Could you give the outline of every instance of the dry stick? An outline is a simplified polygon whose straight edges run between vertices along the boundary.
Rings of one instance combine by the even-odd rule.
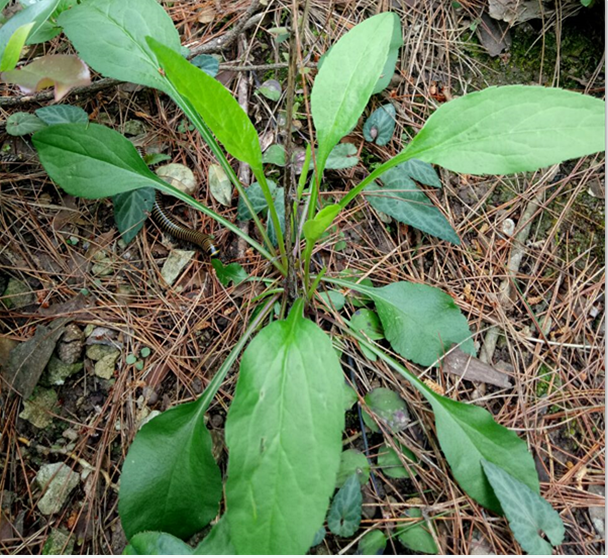
[[[525,243],[527,240],[532,226],[533,218],[542,200],[542,190],[528,203],[518,223],[523,226],[513,240],[513,246],[511,255],[507,267],[507,276],[502,282],[500,286],[498,300],[501,306],[506,306],[509,302],[512,290],[512,286],[516,280],[517,275],[525,252]],[[490,327],[486,335],[481,349],[479,357],[481,361],[490,364],[494,353],[501,328],[497,325]]]

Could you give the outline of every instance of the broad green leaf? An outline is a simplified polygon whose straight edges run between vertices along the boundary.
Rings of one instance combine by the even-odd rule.
[[[362,497],[361,488],[357,474],[353,474],[347,480],[334,497],[327,518],[328,526],[331,532],[341,537],[349,537],[353,535],[359,527],[361,521],[362,507]]]
[[[159,530],[181,538],[187,538],[199,531],[217,515],[222,494],[222,484],[220,471],[212,455],[212,441],[204,422],[204,407],[200,400],[183,404],[162,413],[145,424],[138,433],[130,447],[122,469],[119,497],[119,513],[127,539],[142,531]]]
[[[438,188],[442,188],[442,183],[434,168],[428,163],[415,159],[411,159],[398,166],[402,171],[404,173],[412,179],[424,185],[430,186]]]
[[[268,205],[263,193],[262,189],[258,182],[253,182],[246,190],[247,196],[249,199],[254,210],[259,213],[268,209]],[[239,198],[237,210],[237,220],[247,220],[253,218],[242,198]],[[268,184],[273,200],[276,196],[277,187],[273,180],[268,180]]]
[[[340,211],[340,206],[337,204],[333,204],[323,208],[322,210],[318,212],[314,219],[307,220],[303,227],[304,236],[309,243],[314,244],[331,224]]]
[[[265,97],[275,102],[279,100],[281,96],[282,90],[280,83],[276,80],[272,79],[268,80],[261,84],[257,91]]]
[[[378,466],[386,476],[399,479],[404,478],[410,478],[410,476],[415,475],[415,470],[411,467],[407,469],[403,466],[402,461],[396,451],[391,447],[384,445],[378,449],[378,458],[377,460]],[[417,459],[413,452],[401,444],[397,443],[404,460],[416,463]]]
[[[285,149],[282,145],[278,144],[273,144],[264,152],[263,157],[263,162],[267,164],[273,164],[282,167],[284,167],[286,163],[286,156]]]
[[[20,27],[16,30],[10,38],[3,53],[0,63],[0,71],[13,70],[19,61],[22,49],[31,30],[35,26],[35,22],[31,22]]]
[[[366,121],[363,127],[363,133],[366,141],[373,142],[379,146],[385,146],[392,138],[394,133],[396,112],[395,108],[390,102],[375,110]]]
[[[34,45],[46,42],[52,39],[61,33],[62,29],[56,24],[57,17],[64,11],[77,4],[81,0],[60,0],[59,3],[49,18],[33,33],[28,36],[27,43],[29,45]],[[35,3],[35,0],[30,0],[29,4]]]
[[[391,216],[400,222],[410,225],[424,232],[459,245],[461,241],[447,220],[439,210],[408,175],[404,168],[400,165],[387,171],[381,177],[384,187],[373,183],[364,190],[365,199],[376,209]]]
[[[70,105],[52,105],[40,108],[35,111],[36,115],[44,122],[48,125],[53,125],[67,123],[77,123],[88,124],[89,120],[88,115],[82,108]]]
[[[500,502],[515,537],[525,551],[531,555],[552,555],[553,551],[552,546],[556,546],[562,543],[565,533],[564,525],[558,513],[542,497],[527,486],[506,472],[502,467],[482,459],[481,461],[484,472]],[[544,539],[541,534],[546,535],[551,544]]]
[[[191,63],[200,69],[206,72],[210,77],[214,77],[217,75],[219,68],[219,62],[217,58],[210,55],[202,54],[195,57],[191,60]]]
[[[376,94],[387,88],[394,74],[398,56],[399,50],[403,44],[402,31],[400,22],[398,19],[393,28],[393,33],[386,61],[381,74],[373,90],[372,94]]]
[[[357,290],[370,296],[374,301],[383,326],[385,336],[395,350],[403,357],[424,366],[429,366],[436,362],[454,344],[459,344],[462,351],[475,355],[475,349],[466,319],[450,296],[438,289],[427,285],[399,281],[380,288],[371,288],[358,285]]]
[[[355,474],[361,485],[367,484],[370,474],[370,465],[366,455],[357,450],[349,449],[342,452],[339,471],[336,481],[336,488],[342,487],[349,477]]]
[[[365,402],[370,409],[391,432],[396,433],[404,430],[410,422],[410,417],[409,412],[405,403],[397,393],[387,388],[375,388],[365,396]],[[366,425],[375,432],[379,431],[376,424],[366,412],[363,416]]]
[[[368,533],[359,541],[357,554],[362,555],[381,555],[383,554],[387,544],[387,539],[385,534],[381,530],[374,529]]]
[[[77,56],[56,54],[43,56],[31,63],[19,69],[7,71],[1,74],[2,80],[8,83],[15,84],[26,94],[30,94],[52,86],[54,87],[54,101],[60,101],[72,88],[89,85],[91,81],[88,67]]]
[[[356,146],[350,143],[339,143],[331,151],[327,159],[325,167],[326,169],[337,170],[354,167],[358,162],[357,150]]]
[[[147,37],[147,42],[156,54],[167,76],[179,93],[189,101],[228,152],[239,160],[248,163],[256,174],[262,170],[262,155],[257,133],[249,118],[229,91],[221,83],[187,61],[173,50],[165,46],[152,37]]]
[[[341,139],[353,129],[362,113],[380,77],[387,59],[395,27],[399,25],[399,18],[393,13],[382,13],[367,19],[353,28],[341,38],[331,49],[318,72],[311,93],[311,111],[317,133],[319,154],[317,164],[321,173],[332,149]]]
[[[88,0],[65,11],[58,17],[58,22],[83,59],[96,71],[107,77],[152,87],[170,93],[171,88],[165,77],[159,71],[161,64],[146,42],[145,37],[151,36],[174,51],[179,52],[181,45],[178,33],[170,17],[156,0]]]
[[[8,117],[6,124],[6,131],[9,135],[16,136],[21,136],[35,133],[47,127],[47,125],[39,118],[34,114],[22,112],[17,112]]]
[[[363,334],[370,339],[375,341],[376,340],[384,339],[384,335],[378,315],[374,311],[364,308],[362,308],[354,313],[349,323],[352,328],[356,331]],[[375,362],[377,358],[375,354],[371,352],[362,346],[361,348],[364,355],[370,360]]]
[[[127,244],[131,242],[142,228],[144,223],[152,209],[154,205],[156,189],[148,187],[130,191],[116,195],[113,199],[114,209],[114,219],[117,227],[122,236],[123,241]]]
[[[232,198],[232,185],[228,177],[224,171],[221,165],[215,164],[210,164],[208,170],[208,180],[209,190],[214,199],[226,207],[230,207]]]
[[[167,533],[150,531],[136,534],[130,540],[129,544],[124,550],[123,555],[189,555],[194,554],[194,549],[179,539]]]
[[[59,0],[40,0],[40,1],[22,10],[12,17],[0,28],[0,59],[3,59],[5,50],[13,34],[21,27],[30,23],[34,22],[35,25],[29,30],[29,35],[33,35],[43,24],[50,16],[58,5]]]
[[[274,322],[263,329],[250,344],[243,355],[235,395],[226,420],[226,442],[229,449],[228,478],[226,485],[227,515],[233,543],[239,554],[304,554],[311,545],[317,531],[323,522],[338,472],[342,448],[341,437],[344,424],[343,397],[343,376],[339,361],[329,337],[314,323],[302,317],[302,301],[297,301],[287,320]]]
[[[239,263],[232,263],[225,265],[218,259],[214,257],[211,262],[214,269],[215,269],[218,279],[222,285],[227,286],[232,283],[236,286],[245,280],[249,277],[247,273]]]
[[[346,299],[344,295],[338,291],[334,290],[330,290],[328,291],[319,293],[318,296],[328,305],[339,311],[343,309],[345,305]]]
[[[426,554],[437,554],[439,550],[431,533],[429,523],[422,519],[420,521],[408,523],[403,527],[398,529],[396,532],[397,537],[403,545],[412,550]],[[416,508],[410,508],[405,512],[404,518],[422,518],[422,513],[420,509]]]
[[[195,549],[194,554],[197,555],[235,555],[236,552],[230,538],[229,526],[225,514],[213,527],[209,533],[199,544]]]
[[[456,172],[472,174],[506,174],[533,170],[605,150],[605,102],[600,99],[560,89],[518,85],[491,87],[448,102],[435,111],[405,151],[404,155],[439,165]]]

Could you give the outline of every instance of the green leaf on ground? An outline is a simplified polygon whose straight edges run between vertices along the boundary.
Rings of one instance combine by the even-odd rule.
[[[281,230],[284,234],[285,228],[285,211],[284,192],[284,188],[280,187],[275,190],[271,193],[278,218]],[[268,211],[266,217],[268,234],[269,238],[274,246],[278,246],[278,241],[273,222],[270,215],[270,211]]]
[[[225,515],[223,515],[217,523],[213,527],[207,536],[199,543],[194,552],[195,555],[235,555],[236,552],[230,539],[229,526]]]
[[[258,182],[253,182],[246,190],[247,196],[249,199],[253,208],[258,214],[268,209],[268,205],[265,198],[261,187]],[[242,198],[239,198],[237,210],[237,220],[248,220],[252,218],[252,216]],[[276,196],[277,186],[272,180],[268,180],[268,184],[273,200]]]
[[[392,138],[394,133],[396,112],[395,107],[389,103],[375,110],[366,121],[363,128],[363,133],[366,141],[373,142],[379,146],[385,146]]]
[[[154,205],[156,189],[147,187],[115,195],[113,199],[114,209],[114,219],[117,227],[122,236],[123,240],[127,244],[131,242],[142,228],[144,223],[152,209]]]
[[[405,429],[410,421],[410,417],[409,412],[405,403],[397,393],[387,388],[375,388],[365,396],[365,402],[371,410],[391,432],[396,433]],[[363,417],[366,426],[375,432],[379,432],[379,428],[369,415],[364,411]]]
[[[361,485],[367,484],[370,474],[370,464],[364,453],[354,449],[349,449],[342,452],[339,471],[336,481],[336,488],[339,488],[343,486],[347,479],[353,475],[356,475]]]
[[[371,310],[363,308],[356,311],[353,315],[350,321],[350,327],[374,341],[384,339],[384,333],[377,313]],[[370,360],[375,362],[377,358],[375,354],[362,345],[361,349],[364,355]]]
[[[416,159],[410,159],[398,166],[401,170],[401,171],[412,179],[424,185],[430,186],[438,188],[442,188],[441,180],[432,165],[423,161]]]
[[[357,554],[362,555],[381,555],[383,554],[387,544],[387,539],[385,534],[381,530],[374,529],[368,533],[359,541]]]
[[[217,515],[222,491],[222,484],[220,471],[212,455],[212,440],[204,422],[204,409],[200,400],[183,404],[162,413],[145,424],[138,433],[130,447],[122,469],[119,497],[119,512],[124,531],[129,539],[139,532],[159,530],[181,538],[186,538],[201,530]]]
[[[219,62],[217,58],[210,55],[202,54],[192,58],[191,63],[200,69],[206,72],[210,77],[215,78],[219,70]]]
[[[232,263],[225,265],[217,258],[213,258],[211,261],[212,265],[221,284],[225,287],[232,283],[236,286],[245,280],[249,277],[247,273],[241,265],[237,263]]]
[[[361,521],[362,507],[362,499],[361,486],[359,482],[357,474],[353,474],[347,480],[334,497],[327,518],[328,526],[331,532],[336,535],[342,537],[349,537],[353,535],[359,527]]]
[[[416,228],[422,231],[455,244],[460,245],[460,239],[448,221],[441,212],[431,201],[427,196],[408,175],[407,171],[404,167],[405,163],[387,171],[380,177],[385,186],[380,186],[373,182],[363,191],[366,199],[374,208],[393,217],[398,221]]]
[[[70,105],[50,105],[52,106],[43,107],[35,111],[36,115],[44,122],[48,125],[53,125],[67,123],[77,123],[88,124],[89,120],[88,115],[82,108]]]
[[[47,125],[39,118],[34,114],[21,112],[11,114],[6,121],[6,131],[9,135],[16,136],[20,136],[32,134],[47,127]]]
[[[557,546],[563,542],[565,531],[564,525],[558,513],[542,497],[527,486],[509,474],[501,467],[482,458],[481,463],[485,474],[500,502],[515,537],[525,551],[531,555],[552,555],[553,551],[552,545]],[[543,538],[542,534],[546,535],[551,544]]]
[[[261,84],[257,91],[265,97],[275,102],[279,100],[281,96],[282,90],[280,83],[276,80],[272,79],[268,80]]]
[[[233,544],[239,554],[303,554],[310,548],[316,532],[323,522],[339,469],[344,421],[343,400],[343,373],[330,339],[316,324],[302,317],[303,302],[297,301],[286,320],[274,322],[264,328],[249,345],[243,355],[235,395],[226,420],[226,442],[229,449],[228,473],[226,486],[227,514]]]
[[[154,36],[156,40],[179,53],[181,46],[179,35],[170,17],[162,6],[155,0],[88,0],[65,11],[58,17],[58,23],[77,50],[82,59],[95,70],[104,76],[159,89],[167,93],[171,93],[171,88],[166,79],[159,71],[161,64],[156,56],[145,40],[145,36]]]
[[[404,478],[409,478],[415,475],[415,470],[411,467],[407,470],[403,465],[402,460],[395,450],[391,446],[383,445],[378,450],[378,458],[377,460],[378,466],[386,476],[399,479]],[[401,444],[397,443],[400,452],[405,461],[415,463],[418,461],[414,453],[406,447]]]
[[[337,170],[350,168],[358,164],[357,150],[356,146],[350,143],[339,143],[331,151],[327,159],[325,167],[326,169]]]
[[[285,149],[282,145],[278,144],[270,145],[263,155],[263,162],[267,164],[273,164],[277,166],[284,167],[286,163],[286,156]]]
[[[133,536],[123,552],[124,555],[193,555],[194,549],[181,540],[167,533],[150,531],[139,533]]]
[[[403,545],[412,550],[426,554],[437,554],[439,550],[431,533],[429,523],[423,519],[416,522],[408,522],[405,527],[399,528],[396,532],[396,536]],[[411,508],[401,517],[408,518],[422,518],[422,511],[418,508]]]

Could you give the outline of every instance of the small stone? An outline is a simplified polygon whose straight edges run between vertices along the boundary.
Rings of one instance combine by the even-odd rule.
[[[116,340],[117,335],[117,331],[104,327],[96,327],[91,329],[87,328],[85,331],[86,338],[86,345],[108,345],[112,347],[120,347],[121,343]]]
[[[71,428],[68,428],[62,432],[62,436],[63,436],[67,439],[72,441],[76,441],[79,437],[79,435],[77,431]]]
[[[197,187],[197,181],[192,171],[184,165],[177,163],[172,163],[158,167],[155,172],[158,176],[179,190],[189,195],[193,195],[196,191]]]
[[[145,126],[143,122],[138,120],[129,120],[123,124],[123,134],[129,136],[135,136],[143,134],[146,132]]]
[[[28,400],[24,402],[24,408],[19,417],[29,422],[34,426],[41,429],[45,428],[50,425],[53,419],[52,414],[56,411],[57,399],[57,393],[52,389],[36,388],[33,394]]]
[[[69,365],[77,363],[80,360],[84,343],[84,333],[79,327],[74,324],[68,324],[64,333],[57,345],[57,353],[62,362]]]
[[[110,355],[116,355],[116,359],[120,353],[116,348],[106,345],[91,345],[87,347],[86,354],[87,357],[94,361],[99,361],[106,357]]]
[[[47,366],[47,371],[44,379],[47,385],[63,385],[66,379],[82,370],[84,365],[83,362],[79,362],[68,364],[54,355],[53,354]]]
[[[0,336],[0,362],[4,363],[8,362],[10,353],[19,343],[15,340],[11,339],[7,337]]]
[[[101,378],[106,379],[112,379],[115,369],[115,365],[120,353],[117,349],[112,353],[108,354],[96,362],[94,370],[95,375]]]
[[[19,308],[27,306],[34,303],[35,299],[35,296],[30,286],[25,282],[12,278],[9,280],[5,290],[1,298],[3,305],[7,308]]]
[[[593,506],[589,508],[589,515],[592,523],[596,531],[601,538],[605,538],[605,507]],[[605,498],[605,487],[600,485],[591,485],[588,490],[591,493]]]
[[[63,463],[44,464],[38,472],[35,479],[38,486],[44,491],[44,495],[38,502],[38,508],[43,515],[51,515],[60,511],[72,490],[79,484],[80,476],[69,467]]]
[[[172,250],[162,268],[161,275],[165,281],[170,286],[173,284],[183,269],[189,264],[195,253],[194,251]]]
[[[72,555],[74,548],[74,537],[70,538],[70,535],[65,531],[61,529],[52,529],[50,534],[43,547],[42,555]]]

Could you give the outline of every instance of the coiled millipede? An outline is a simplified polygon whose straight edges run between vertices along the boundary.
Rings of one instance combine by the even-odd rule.
[[[214,258],[219,257],[220,253],[219,249],[215,246],[210,236],[201,232],[186,228],[179,225],[172,221],[163,210],[160,201],[160,193],[156,190],[154,206],[151,213],[151,217],[164,232],[168,233],[177,239],[187,241],[200,247],[209,257]]]

